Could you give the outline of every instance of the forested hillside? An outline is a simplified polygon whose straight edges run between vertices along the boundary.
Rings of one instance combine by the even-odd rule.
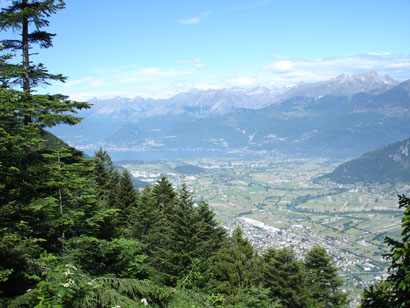
[[[343,183],[343,184],[360,182],[369,183],[393,183],[402,182],[406,183],[410,182],[410,159],[409,155],[410,145],[410,139],[406,139],[383,147],[373,151],[364,154],[356,159],[348,161],[340,165],[332,172],[322,177],[338,183]]]

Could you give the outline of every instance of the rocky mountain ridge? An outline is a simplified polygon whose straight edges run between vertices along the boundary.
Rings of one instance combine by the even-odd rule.
[[[82,114],[84,121],[74,127],[56,127],[53,132],[71,144],[90,153],[101,146],[108,150],[114,158],[129,159],[148,158],[157,154],[156,158],[165,158],[169,155],[178,156],[225,155],[231,153],[279,153],[289,155],[347,158],[357,156],[379,147],[410,136],[410,81],[399,83],[387,77],[382,77],[372,72],[359,75],[340,76],[326,82],[299,85],[290,89],[285,88],[273,90],[264,88],[252,89],[194,90],[180,94],[166,100],[116,98],[109,100],[93,100],[94,107]]]
[[[400,83],[387,76],[380,76],[375,72],[369,72],[350,76],[341,75],[329,80],[315,83],[300,83],[296,86],[270,89],[262,87],[250,89],[235,88],[227,89],[193,90],[186,92],[180,93],[167,99],[157,99],[137,97],[133,98],[118,97],[110,99],[101,99],[94,98],[89,101],[94,106],[91,110],[85,113],[87,117],[93,117],[100,118],[109,116],[120,119],[145,118],[170,114],[172,115],[189,114],[200,117],[230,113],[238,109],[257,109],[281,102],[295,96],[312,97],[317,98],[329,95],[336,96],[351,96],[359,92],[374,93],[380,93],[395,86]]]

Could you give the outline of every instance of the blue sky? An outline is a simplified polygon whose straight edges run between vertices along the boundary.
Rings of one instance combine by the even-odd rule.
[[[371,70],[398,80],[410,79],[410,0],[323,0],[319,1],[299,0],[188,0],[66,0],[66,8],[52,17],[49,31],[57,34],[53,48],[42,52],[32,60],[44,62],[51,73],[62,73],[70,78],[65,84],[56,84],[41,91],[65,93],[76,99],[103,98],[118,96],[168,97],[193,88],[199,89],[241,87],[250,88],[259,86],[272,87],[290,86],[302,81],[311,82],[329,79],[341,74],[360,73]],[[0,0],[0,6],[7,5],[7,0]]]

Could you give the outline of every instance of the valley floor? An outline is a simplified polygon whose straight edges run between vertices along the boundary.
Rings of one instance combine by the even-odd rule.
[[[387,262],[382,258],[382,254],[387,252],[387,248],[383,241],[385,236],[398,237],[401,229],[400,220],[402,213],[397,206],[397,194],[410,193],[410,185],[340,185],[330,182],[316,183],[315,178],[334,169],[340,163],[322,159],[304,159],[255,157],[251,158],[211,158],[131,163],[122,164],[137,178],[153,184],[163,173],[178,186],[184,181],[198,199],[205,199],[214,210],[222,224],[230,231],[239,225],[256,248],[262,251],[273,246],[277,248],[292,247],[302,259],[305,252],[317,245],[325,247],[341,271],[340,275],[346,280],[345,290],[351,294],[353,308],[357,305],[358,296],[363,289],[387,275]],[[181,169],[188,173],[191,168],[174,168],[187,165],[199,167],[195,172],[202,171],[198,174],[181,174]]]

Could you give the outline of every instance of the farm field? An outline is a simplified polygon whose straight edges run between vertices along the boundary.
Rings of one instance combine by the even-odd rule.
[[[387,252],[387,248],[383,241],[385,236],[398,237],[401,231],[400,222],[402,212],[397,205],[397,194],[409,193],[410,185],[341,185],[329,182],[317,182],[315,178],[334,169],[339,163],[323,159],[259,158],[250,159],[240,158],[211,158],[131,163],[118,163],[128,169],[136,178],[152,184],[164,173],[178,188],[184,181],[193,193],[197,201],[204,199],[213,209],[222,225],[230,230],[239,225],[257,249],[263,250],[272,246],[279,248],[286,247],[293,247],[301,258],[308,249],[318,245],[324,246],[333,257],[347,282],[346,289],[354,297],[365,287],[386,275],[387,262],[382,258],[382,254]]]

